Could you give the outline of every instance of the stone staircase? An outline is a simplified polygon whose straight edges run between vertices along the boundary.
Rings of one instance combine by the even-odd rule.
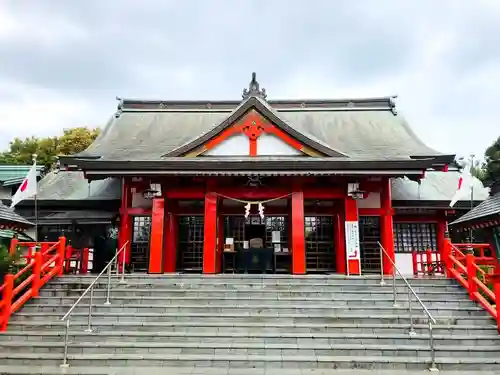
[[[428,368],[430,361],[429,334],[426,317],[416,302],[412,304],[416,335],[409,336],[409,313],[406,288],[401,279],[397,281],[398,307],[394,307],[391,280],[383,287],[375,277],[240,275],[201,276],[197,275],[170,275],[154,276],[127,274],[126,284],[120,284],[114,278],[110,305],[105,305],[106,281],[105,277],[95,291],[92,318],[93,333],[86,332],[89,298],[84,299],[72,314],[69,338],[68,360],[71,369],[89,367],[165,367],[276,368],[316,368],[420,370]],[[474,371],[500,369],[500,338],[494,322],[487,313],[470,301],[465,290],[449,279],[411,279],[410,283],[438,322],[434,327],[437,366],[441,369]],[[40,297],[27,303],[23,309],[13,316],[6,332],[0,335],[0,364],[15,368],[25,366],[60,366],[63,356],[65,323],[60,320],[92,280],[92,276],[69,276],[50,282],[41,292]]]

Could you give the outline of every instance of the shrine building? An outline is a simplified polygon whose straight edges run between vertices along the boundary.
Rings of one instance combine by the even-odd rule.
[[[322,100],[270,100],[253,75],[240,100],[161,101],[121,99],[116,112],[91,146],[80,154],[60,158],[60,171],[50,173],[40,182],[39,205],[39,239],[48,238],[63,227],[100,228],[106,225],[117,226],[119,247],[126,244],[126,261],[133,271],[155,273],[188,272],[218,273],[235,271],[235,254],[267,248],[272,267],[263,271],[298,274],[315,273],[363,274],[381,272],[380,243],[391,258],[404,268],[412,250],[442,249],[447,223],[470,209],[471,201],[459,201],[452,210],[448,205],[457,187],[458,177],[453,155],[439,153],[423,143],[397,111],[393,97]],[[475,206],[488,196],[488,191],[475,179]],[[383,262],[385,274],[391,272],[391,263],[387,259]],[[249,263],[261,262],[253,252]]]

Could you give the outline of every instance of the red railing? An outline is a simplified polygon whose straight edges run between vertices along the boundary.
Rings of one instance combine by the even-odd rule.
[[[487,310],[496,321],[500,333],[500,316],[496,306],[498,301],[500,301],[500,278],[494,276],[494,274],[498,268],[498,261],[492,256],[486,255],[486,250],[490,251],[489,245],[481,244],[452,244],[450,240],[446,240],[443,255],[443,259],[447,277],[456,279],[468,292],[471,300],[476,301]]]
[[[427,250],[423,252],[419,251],[413,251],[412,256],[413,270],[414,276],[423,276],[444,275],[444,269],[440,253],[431,249],[427,249]]]
[[[10,316],[21,308],[30,298],[38,296],[40,288],[44,286],[48,281],[55,277],[63,274],[66,248],[66,237],[60,237],[58,242],[20,242],[16,239],[11,241],[10,251],[11,255],[20,249],[27,248],[27,252],[21,257],[25,260],[24,267],[15,274],[5,274],[3,283],[0,287],[0,292],[2,296],[0,303],[0,331],[4,331],[7,327]]]

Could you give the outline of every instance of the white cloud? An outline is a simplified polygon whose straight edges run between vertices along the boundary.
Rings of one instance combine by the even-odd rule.
[[[72,43],[83,40],[89,36],[88,32],[63,16],[56,13],[51,13],[47,18],[41,17],[36,8],[26,7],[23,12],[15,12],[4,3],[0,3],[0,41],[10,41],[14,40],[18,43],[35,43],[40,48],[46,48],[57,47],[58,45]]]
[[[81,99],[61,96],[61,94],[50,90],[11,83],[0,82],[0,88],[6,91],[12,96],[12,100],[5,100],[0,103],[0,145],[4,147],[15,137],[48,136],[60,134],[64,128],[79,126],[97,126],[107,119],[103,113],[96,117],[96,111],[89,102]]]
[[[384,0],[351,2],[313,1],[292,7],[289,0],[189,1],[182,3],[167,3],[163,0],[146,2],[110,0],[31,2],[7,0],[0,5],[0,147],[4,147],[13,136],[58,134],[63,127],[102,124],[116,110],[114,96],[175,99],[238,99],[252,71],[256,71],[270,98],[326,98],[399,95],[398,109],[409,121],[416,133],[429,145],[442,152],[465,154],[472,152],[478,155],[499,135],[500,101],[500,48],[500,3],[496,0],[421,0],[398,2]]]

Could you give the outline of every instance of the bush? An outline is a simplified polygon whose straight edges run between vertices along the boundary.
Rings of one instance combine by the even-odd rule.
[[[19,262],[21,258],[21,254],[18,250],[12,254],[9,253],[9,248],[3,245],[0,245],[0,279],[3,281],[4,274],[11,273],[16,273],[19,269]]]
[[[0,245],[0,285],[3,284],[4,276],[9,273],[16,275],[20,270],[26,266],[22,260],[22,252],[20,249],[16,250],[13,254],[10,255],[9,248],[3,245]],[[23,282],[26,278],[30,276],[32,271],[30,270],[19,277],[15,280],[15,285],[18,285]]]

